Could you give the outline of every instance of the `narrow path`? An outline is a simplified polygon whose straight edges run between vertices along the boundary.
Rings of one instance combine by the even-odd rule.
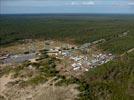
[[[130,49],[126,52],[125,51],[122,55],[121,53],[121,57],[125,55],[126,53],[130,53],[134,51],[134,48]]]
[[[128,49],[127,53],[130,53],[134,51],[134,48],[133,48],[129,50]]]

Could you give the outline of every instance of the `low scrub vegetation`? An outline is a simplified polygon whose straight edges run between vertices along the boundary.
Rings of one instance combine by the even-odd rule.
[[[112,61],[108,63],[93,69],[86,73],[82,80],[85,80],[87,84],[89,84],[92,88],[89,89],[92,91],[90,96],[94,99],[93,100],[127,100],[133,100],[134,98],[134,92],[133,85],[132,85],[134,82],[134,66],[133,68],[134,62],[134,52],[127,54],[123,57],[114,61]]]
[[[36,85],[37,85],[37,84],[45,82],[50,78],[55,76],[59,73],[56,71],[56,67],[54,59],[48,56],[47,55],[47,59],[45,55],[45,57],[37,61],[39,62],[35,63],[34,63],[27,61],[20,65],[18,65],[14,67],[10,66],[11,67],[7,67],[3,69],[2,68],[1,76],[5,74],[9,74],[11,72],[13,75],[12,74],[13,78],[28,79],[24,82],[21,83],[23,83],[27,84],[26,83],[33,85],[31,84]]]

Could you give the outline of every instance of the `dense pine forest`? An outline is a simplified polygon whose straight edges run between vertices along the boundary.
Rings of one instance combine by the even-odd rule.
[[[43,39],[53,39],[80,44],[88,42],[91,42],[103,38],[107,40],[107,42],[103,45],[102,43],[101,47],[112,52],[117,53],[123,53],[123,52],[132,48],[134,43],[134,16],[132,15],[81,15],[77,14],[71,15],[57,15],[51,14],[49,15],[1,15],[0,20],[0,42],[3,46],[3,44],[8,44],[16,41],[17,40],[30,38]],[[124,32],[128,32],[128,35],[124,37],[117,37],[120,35],[124,33]]]

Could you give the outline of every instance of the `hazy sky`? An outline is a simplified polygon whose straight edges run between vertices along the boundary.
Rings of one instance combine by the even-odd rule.
[[[3,14],[7,14],[30,13],[129,13],[134,14],[134,0],[0,0],[0,13]]]

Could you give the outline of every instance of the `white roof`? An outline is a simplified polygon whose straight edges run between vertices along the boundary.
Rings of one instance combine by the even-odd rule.
[[[72,67],[79,67],[83,64],[79,63],[74,63],[73,62]]]
[[[73,68],[73,70],[81,69],[79,68],[81,67],[77,67]]]

